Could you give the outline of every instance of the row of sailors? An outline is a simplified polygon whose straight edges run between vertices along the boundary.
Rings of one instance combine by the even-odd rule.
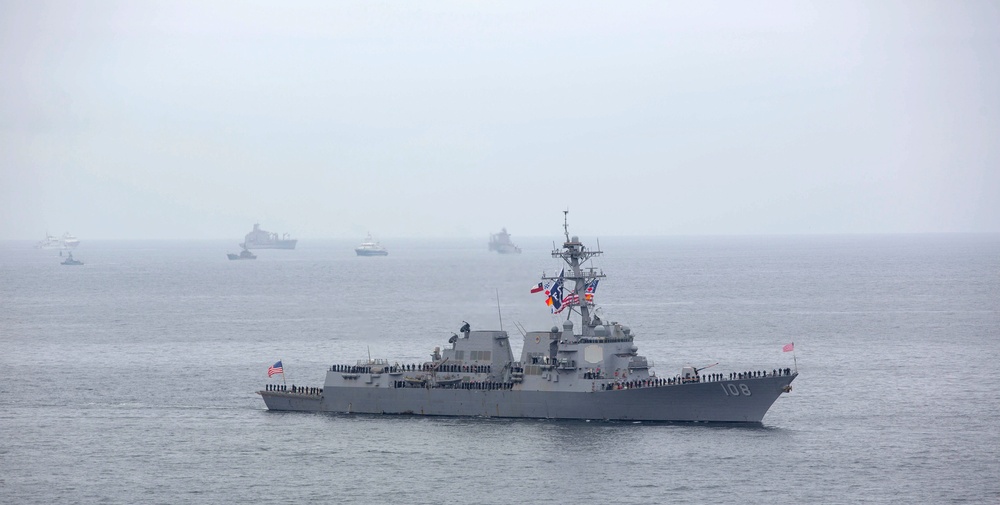
[[[699,375],[685,379],[684,382],[708,382],[757,378],[772,376],[790,375],[790,369],[775,369],[769,374],[765,371],[733,372],[728,374],[728,380],[726,374],[718,373]]]
[[[663,378],[651,377],[653,378],[639,380],[614,382],[610,383],[602,383],[600,389],[603,390],[613,390],[632,389],[648,387],[657,387],[680,384],[690,382],[695,382],[695,380],[677,378]]]
[[[290,392],[299,394],[316,395],[322,395],[323,391],[323,388],[307,387],[298,387],[294,385],[290,386],[282,384],[266,384],[266,390],[270,391]]]
[[[719,373],[712,373],[714,374],[695,375],[682,380],[679,375],[672,379],[667,379],[664,385],[668,385],[692,382],[706,382],[727,380],[725,374]],[[767,371],[757,371],[755,372],[735,372],[728,374],[728,380],[768,377]],[[605,379],[610,378],[603,374],[599,368],[594,371],[585,371],[582,378],[591,380],[598,379]],[[790,375],[791,369],[773,369],[770,376]],[[614,375],[615,380],[625,382],[627,375],[623,374],[620,376],[617,370]],[[653,377],[648,380],[659,381],[664,380]]]
[[[708,375],[685,378],[678,377],[670,378],[662,378],[652,377],[647,379],[628,381],[621,381],[601,384],[601,390],[613,390],[632,389],[650,387],[658,387],[700,382],[719,381],[726,380],[724,374],[706,374]],[[455,384],[449,384],[442,386],[459,389],[476,390],[509,390],[513,388],[514,383],[508,382],[492,382],[465,381]],[[429,383],[413,383],[405,381],[393,381],[393,388],[427,388],[431,387]],[[735,375],[744,375],[742,372]]]
[[[601,390],[616,390],[666,386],[694,382],[704,382],[725,380],[724,374],[708,374],[689,378],[674,377],[665,379],[654,377],[642,380],[624,381],[601,384]],[[457,389],[480,390],[509,390],[513,387],[513,383],[507,382],[490,382],[464,381],[457,384]],[[324,389],[312,387],[298,387],[293,385],[289,388],[292,393],[312,395],[322,395]],[[765,371],[733,373],[729,375],[730,380],[764,377],[768,375]],[[421,384],[412,384],[405,381],[393,381],[393,388],[420,387],[429,387],[429,385]],[[267,391],[290,391],[287,385],[269,384],[265,386]],[[772,370],[772,376],[790,375],[790,369]]]
[[[619,381],[611,383],[604,383],[600,386],[602,390],[611,390],[630,389],[646,387],[655,387],[691,383],[721,381],[727,380],[725,374],[715,373],[714,374],[696,375],[692,377],[683,378],[679,376],[665,379],[661,378],[653,377],[647,379],[628,381]],[[753,371],[751,372],[734,372],[729,374],[729,380],[735,380],[755,378],[760,378],[769,376],[766,371]],[[786,376],[791,374],[791,368],[772,370],[771,376]]]
[[[478,390],[511,390],[514,384],[509,382],[482,382],[474,381],[464,382],[465,381],[454,384],[449,384],[441,387],[449,387],[455,389]],[[426,383],[412,383],[405,381],[393,381],[393,388],[428,388],[431,386]]]
[[[425,363],[423,364],[412,364],[402,365],[396,364],[383,368],[382,372],[392,373],[397,372],[426,371],[430,371],[435,370],[440,372],[491,373],[492,365],[471,365],[443,364],[436,367],[431,363]],[[372,373],[372,367],[365,365],[361,366],[351,365],[332,365],[329,371],[348,373]]]
[[[773,369],[769,375],[766,370],[742,372],[737,373],[735,372],[729,374],[730,380],[742,379],[759,378],[771,376],[790,376],[793,371],[789,368],[782,369]]]

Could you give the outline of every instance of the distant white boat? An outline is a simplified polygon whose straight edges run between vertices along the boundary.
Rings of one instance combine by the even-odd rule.
[[[63,247],[60,239],[54,236],[46,234],[46,238],[36,244],[36,248],[43,249],[57,249]]]
[[[61,239],[46,233],[46,238],[36,244],[36,248],[43,249],[69,249],[77,247],[79,240],[68,232],[63,235]]]
[[[63,248],[75,248],[79,244],[79,240],[74,236],[67,232],[63,234],[62,240]]]
[[[364,241],[354,250],[358,256],[383,256],[388,255],[388,251],[372,238],[370,232]]]

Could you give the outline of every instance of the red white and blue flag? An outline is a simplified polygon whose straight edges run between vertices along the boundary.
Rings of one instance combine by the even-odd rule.
[[[580,301],[579,296],[574,292],[567,294],[563,299],[563,305],[579,305]]]
[[[543,283],[539,282],[536,287],[531,288],[530,293],[536,293],[544,291]]]
[[[568,308],[573,305],[579,305],[580,300],[578,295],[574,292],[570,292],[561,300],[561,306],[553,312],[557,314]]]
[[[282,362],[278,361],[268,369],[268,378],[276,374],[283,374]]]
[[[564,268],[557,279],[547,291],[548,298],[546,300],[546,304],[552,308],[553,313],[558,313],[561,309],[563,305],[562,302],[562,296]]]
[[[599,279],[595,279],[586,285],[585,300],[588,302],[593,302],[594,296],[598,285]]]

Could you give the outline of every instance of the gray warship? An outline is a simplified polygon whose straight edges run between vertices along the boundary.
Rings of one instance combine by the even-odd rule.
[[[233,253],[227,253],[228,260],[254,260],[258,257],[252,253],[248,249],[244,248],[239,254]]]
[[[244,242],[239,245],[245,249],[294,249],[297,243],[297,239],[291,239],[287,233],[283,234],[280,238],[277,233],[270,232],[260,229],[259,223],[255,223],[252,230],[246,235]]]
[[[521,254],[521,249],[513,243],[505,227],[498,233],[491,234],[488,246],[489,251],[495,251],[501,254]]]
[[[269,410],[342,413],[638,421],[739,423],[758,424],[781,394],[789,392],[798,372],[789,368],[721,373],[704,373],[706,367],[683,366],[678,374],[663,378],[651,371],[652,363],[639,353],[632,330],[619,322],[601,320],[592,308],[592,291],[605,274],[583,264],[603,252],[585,247],[576,236],[570,237],[564,216],[565,243],[551,254],[567,263],[559,276],[541,276],[548,284],[547,299],[554,312],[567,314],[565,322],[546,331],[525,332],[520,359],[515,361],[507,332],[500,330],[471,330],[468,323],[449,339],[446,349],[434,348],[430,361],[405,365],[391,364],[385,359],[369,359],[329,366],[323,386],[303,387],[271,383],[258,392]]]
[[[70,252],[67,258],[62,262],[61,263],[62,265],[75,266],[83,265],[84,263],[81,261],[77,260],[73,258],[72,252]]]

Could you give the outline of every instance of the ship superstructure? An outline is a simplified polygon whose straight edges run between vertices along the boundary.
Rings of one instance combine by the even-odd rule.
[[[566,264],[558,276],[543,276],[538,291],[544,290],[547,304],[553,313],[568,315],[560,327],[525,333],[520,358],[515,361],[507,332],[500,330],[472,330],[467,322],[448,341],[450,347],[434,349],[429,361],[402,365],[371,359],[330,366],[322,387],[304,387],[270,384],[259,392],[269,410],[336,412],[349,413],[575,419],[759,423],[779,395],[790,391],[797,372],[785,367],[724,373],[703,373],[706,367],[683,366],[677,374],[661,376],[652,371],[653,363],[639,353],[631,328],[615,321],[603,321],[595,314],[593,294],[605,274],[583,264],[603,252],[585,247],[576,236],[570,236],[564,219],[565,242],[551,254]]]

